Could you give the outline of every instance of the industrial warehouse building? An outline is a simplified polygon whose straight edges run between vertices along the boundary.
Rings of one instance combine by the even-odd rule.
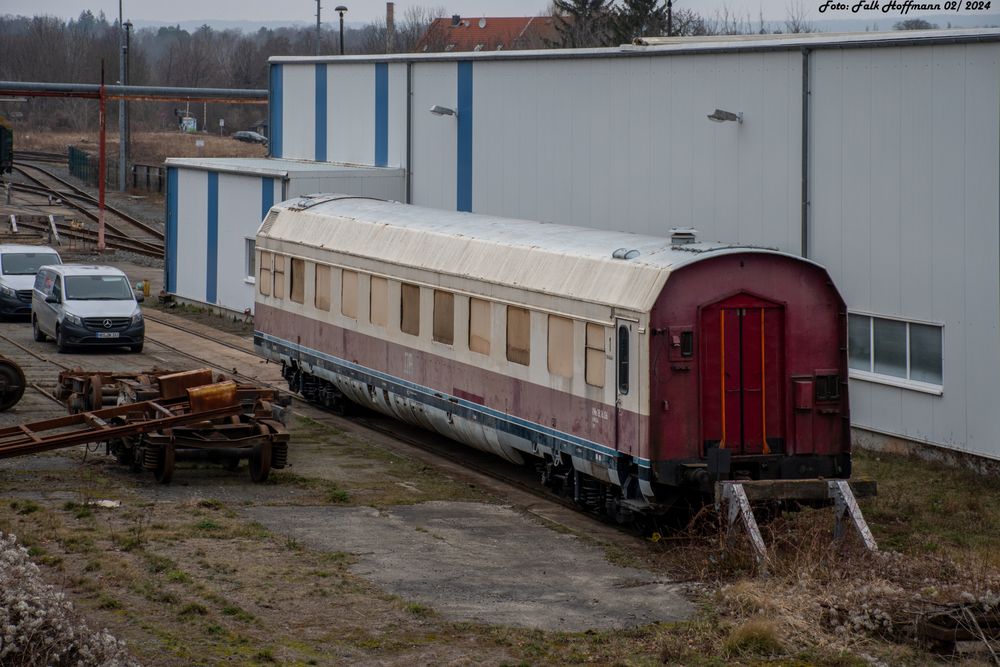
[[[990,388],[1000,368],[1000,30],[880,34],[773,36],[589,50],[270,59],[271,163],[289,174],[282,198],[309,190],[292,186],[294,170],[388,170],[399,188],[382,196],[431,207],[665,236],[672,227],[695,227],[702,239],[765,245],[810,258],[826,266],[849,306],[852,422],[870,434],[885,434],[1000,460],[1000,425],[991,418],[997,401]],[[168,287],[179,296],[239,310],[252,300],[252,286],[231,302],[218,286],[248,279],[243,241],[252,236],[267,206],[265,174],[218,174],[224,163],[238,169],[243,160],[171,160],[168,164]],[[321,187],[353,194],[374,194],[362,179]],[[189,250],[197,239],[207,239],[208,256]],[[239,244],[220,243],[223,227]]]

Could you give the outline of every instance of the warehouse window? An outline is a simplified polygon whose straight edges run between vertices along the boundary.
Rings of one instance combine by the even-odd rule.
[[[300,304],[304,303],[305,269],[305,261],[302,259],[292,258],[290,264],[290,299],[295,302]]]
[[[420,323],[420,288],[416,285],[401,283],[401,292],[400,325],[401,331],[414,336],[419,335]]]
[[[371,324],[383,327],[387,326],[388,312],[388,282],[386,278],[372,276],[370,280],[370,306],[369,317]]]
[[[286,297],[285,286],[285,256],[275,254],[273,257],[273,295],[277,298],[282,299]]]
[[[348,270],[342,270],[342,288],[341,313],[345,316],[352,319],[357,319],[358,283],[358,276],[357,272]]]
[[[597,324],[587,323],[586,328],[585,380],[587,384],[597,387],[604,387],[606,370],[605,333],[605,328]]]
[[[860,371],[855,376],[864,378],[864,374],[936,386],[943,385],[943,327],[934,325],[863,315],[849,314],[849,364],[852,371]]]
[[[492,304],[487,301],[475,298],[469,298],[469,333],[468,344],[471,351],[489,356],[491,350]]]
[[[574,325],[572,320],[560,316],[548,315],[548,369],[550,373],[566,378],[571,378],[573,374],[573,345]]]
[[[449,292],[434,289],[433,334],[433,340],[442,344],[452,345],[454,341],[454,295]]]
[[[261,295],[268,296],[271,294],[272,282],[272,255],[270,252],[260,251],[259,268],[258,288]]]
[[[512,362],[523,365],[530,365],[530,313],[527,309],[511,306],[507,306],[507,359]]]
[[[248,279],[252,280],[256,276],[255,257],[255,239],[251,238],[245,238],[245,274]]]
[[[314,304],[317,309],[325,311],[329,311],[331,306],[331,267],[327,265],[317,264],[315,268],[314,288]]]

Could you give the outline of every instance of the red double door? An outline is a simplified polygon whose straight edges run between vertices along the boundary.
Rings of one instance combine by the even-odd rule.
[[[742,293],[703,308],[700,317],[700,345],[702,441],[705,450],[714,447],[726,448],[737,454],[764,454],[781,452],[784,446],[785,430],[783,386],[784,364],[784,310],[782,306],[746,293]]]

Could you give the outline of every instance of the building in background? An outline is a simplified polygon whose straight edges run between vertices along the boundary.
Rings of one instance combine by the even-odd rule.
[[[551,16],[521,17],[491,17],[471,18],[454,15],[450,18],[440,18],[433,21],[416,45],[415,51],[419,53],[450,52],[468,52],[537,49],[545,48],[559,41],[556,19]]]

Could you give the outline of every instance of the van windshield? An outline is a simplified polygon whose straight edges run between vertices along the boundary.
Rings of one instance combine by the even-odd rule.
[[[53,253],[4,253],[0,258],[0,264],[2,264],[2,273],[5,275],[35,275],[42,265],[60,264],[60,260],[58,255]]]
[[[135,297],[126,278],[122,276],[94,275],[86,275],[84,276],[68,276],[64,277],[65,285],[64,299],[69,300],[131,300]]]

